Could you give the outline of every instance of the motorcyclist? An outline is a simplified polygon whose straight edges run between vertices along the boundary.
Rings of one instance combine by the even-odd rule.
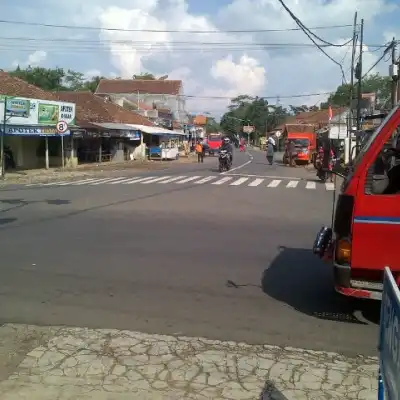
[[[233,148],[231,142],[230,144],[230,139],[227,137],[225,137],[222,142],[220,149],[221,150],[226,150],[228,153],[230,157],[230,161],[232,164],[233,158]]]

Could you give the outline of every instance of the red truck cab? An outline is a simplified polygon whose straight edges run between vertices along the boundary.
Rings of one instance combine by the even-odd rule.
[[[306,124],[286,124],[283,133],[283,138],[289,141],[293,141],[295,145],[298,150],[297,155],[297,161],[299,162],[308,164],[314,161],[314,159],[316,152],[316,134],[314,125]]]
[[[337,292],[349,297],[375,299],[379,300],[382,296],[384,267],[389,267],[398,285],[400,284],[400,259],[398,250],[400,234],[400,106],[396,106],[387,116],[381,124],[365,142],[355,160],[344,175],[339,194],[332,227],[323,227],[318,234],[314,244],[314,252],[332,265],[334,274],[334,285]]]
[[[213,133],[208,135],[207,140],[209,155],[213,155],[218,152],[222,144],[222,135],[218,133]]]

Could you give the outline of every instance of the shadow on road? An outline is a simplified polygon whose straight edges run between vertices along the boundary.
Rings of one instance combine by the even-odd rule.
[[[308,249],[301,249],[281,247],[279,253],[262,275],[261,285],[264,293],[277,300],[286,303],[300,312],[320,319],[359,324],[379,323],[379,317],[380,307],[378,302],[360,301],[343,297],[334,292],[333,283],[332,268],[322,262]]]
[[[267,380],[264,386],[260,395],[259,400],[288,400],[286,396],[285,396],[276,388],[275,384],[271,381]]]

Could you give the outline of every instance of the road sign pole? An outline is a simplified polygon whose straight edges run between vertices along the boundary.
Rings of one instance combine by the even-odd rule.
[[[63,170],[65,165],[64,154],[64,134],[61,134],[61,148],[62,164],[62,168]]]

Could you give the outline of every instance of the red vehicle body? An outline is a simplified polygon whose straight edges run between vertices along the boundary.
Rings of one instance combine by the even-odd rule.
[[[400,105],[392,110],[382,123],[366,141],[345,176],[339,194],[332,228],[325,227],[321,229],[314,244],[314,252],[333,265],[334,275],[334,283],[336,291],[346,296],[378,300],[382,298],[384,266],[390,268],[398,284],[400,284],[400,254],[398,249],[400,232]]]
[[[218,133],[211,133],[213,134],[209,134],[207,139],[207,143],[209,147],[209,154],[211,155],[215,155],[213,154],[218,153],[218,151],[222,144],[222,135]]]
[[[287,124],[284,129],[283,136],[285,140],[293,141],[298,149],[297,161],[308,164],[314,161],[314,159],[316,152],[316,134],[314,125],[304,124]]]

